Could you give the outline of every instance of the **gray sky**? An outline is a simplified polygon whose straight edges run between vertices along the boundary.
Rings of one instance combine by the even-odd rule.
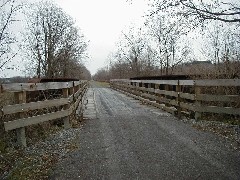
[[[125,0],[55,0],[57,4],[61,7],[70,15],[75,19],[77,26],[79,26],[86,37],[90,41],[89,48],[90,61],[86,63],[87,67],[93,75],[98,69],[106,65],[106,61],[108,56],[110,52],[114,50],[115,43],[117,42],[122,30],[126,29],[132,24],[130,23],[138,24],[142,23],[143,19],[142,17],[147,8],[147,0],[141,0],[135,1],[131,4]]]
[[[143,24],[144,19],[143,17],[145,12],[147,12],[148,6],[147,7],[148,0],[135,0],[130,3],[125,0],[53,0],[68,14],[76,21],[76,25],[81,29],[83,34],[87,37],[85,38],[90,41],[88,51],[90,57],[85,64],[92,74],[96,73],[97,69],[106,66],[109,54],[115,50],[115,44],[119,39],[121,32],[127,30],[134,25],[138,26]],[[0,77],[22,76],[26,74],[24,74],[24,61],[27,61],[27,59],[22,59],[20,55],[15,57],[12,62],[7,65],[10,67],[14,66],[14,70],[8,69],[0,72]],[[203,45],[204,46],[202,38],[200,33],[193,32],[192,35],[193,48],[197,59],[204,59],[200,51]],[[21,37],[21,32],[25,31],[23,30],[24,23],[20,22],[15,23],[11,30],[17,37]],[[42,0],[18,0],[17,3],[24,2],[36,2]],[[14,50],[18,51],[17,46],[14,46]]]
[[[107,59],[109,55],[115,48],[115,44],[119,39],[121,32],[129,28],[133,24],[139,25],[143,23],[143,18],[142,18],[148,7],[147,4],[147,0],[142,0],[134,1],[130,3],[125,0],[54,0],[60,7],[76,21],[76,25],[81,29],[83,34],[85,35],[86,39],[90,41],[88,49],[88,53],[90,57],[85,64],[92,74],[96,73],[97,69],[98,69],[107,65]],[[24,76],[24,61],[20,56],[16,56],[11,63],[8,64],[9,67],[15,66],[14,70],[10,69],[4,70],[0,72],[0,77]],[[13,26],[11,30],[19,37],[21,32],[24,31],[22,23],[18,23]],[[35,2],[41,0],[18,0],[24,2]],[[15,49],[17,50],[17,45]]]

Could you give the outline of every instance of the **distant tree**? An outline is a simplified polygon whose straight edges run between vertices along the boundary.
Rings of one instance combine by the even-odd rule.
[[[141,36],[139,35],[141,34],[135,35],[134,29],[131,28],[129,32],[127,33],[122,32],[123,36],[122,43],[120,49],[122,50],[122,54],[126,61],[127,60],[131,66],[133,74],[136,76],[138,76],[140,72],[140,64],[139,66],[140,61],[140,57],[144,47],[144,44]],[[139,33],[140,33],[140,31],[136,32]]]
[[[92,76],[89,70],[84,66],[81,67],[81,72],[80,79],[87,80],[91,80],[92,78]]]
[[[147,53],[151,53],[150,48],[150,47],[147,41],[146,36],[144,33],[144,29],[140,28],[131,27],[128,32],[122,32],[122,35],[118,44],[118,49],[115,53],[115,60],[116,58],[115,64],[115,68],[117,67],[116,63],[118,62],[119,65],[123,65],[124,67],[127,63],[129,67],[128,72],[128,76],[137,76],[141,75],[143,67],[143,65],[147,64],[143,61],[151,61],[153,60],[149,58],[153,56],[147,55]],[[122,69],[121,67],[119,70]]]
[[[100,69],[99,69],[93,77],[94,80],[99,81],[109,81],[110,79],[109,72],[107,68],[105,67]]]
[[[12,46],[16,41],[14,34],[12,34],[10,30],[10,26],[16,21],[16,14],[22,7],[22,5],[21,5],[14,0],[1,0],[0,3],[0,71],[3,70],[4,67],[6,67],[7,63],[11,61],[14,57],[17,54],[12,52]]]
[[[148,18],[145,24],[149,31],[150,36],[152,36],[154,44],[156,45],[157,49],[157,53],[159,58],[160,66],[160,74],[163,75],[164,73],[167,75],[169,74],[169,70],[172,66],[173,67],[182,62],[182,58],[177,59],[177,55],[181,50],[178,46],[178,44],[183,42],[178,42],[180,41],[182,36],[186,36],[190,29],[190,27],[188,27],[187,21],[181,18],[176,19],[172,17],[171,18],[171,14],[164,12],[166,13],[161,13],[150,16]]]
[[[44,2],[45,1],[31,5],[29,10],[30,11],[26,12],[27,18],[27,30],[24,36],[26,37],[26,41],[24,45],[24,50],[28,53],[28,57],[31,58],[31,64],[34,64],[31,68],[35,69],[35,74],[39,77],[68,77],[73,74],[70,72],[73,70],[77,71],[76,68],[79,67],[83,60],[86,56],[86,52],[87,44],[83,35],[78,32],[80,32],[78,28],[76,28],[74,22],[70,16],[66,14],[63,10],[51,2],[50,1]]]

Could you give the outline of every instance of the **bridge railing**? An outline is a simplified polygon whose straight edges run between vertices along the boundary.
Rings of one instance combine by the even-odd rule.
[[[73,114],[81,114],[83,107],[83,99],[88,87],[88,81],[72,81],[68,82],[57,82],[35,83],[24,83],[2,84],[0,93],[9,92],[14,93],[14,99],[15,103],[11,105],[7,105],[2,107],[0,114],[3,118],[4,122],[4,127],[5,131],[16,130],[18,143],[23,146],[26,146],[25,127],[28,126],[56,119],[63,120],[64,128],[70,128],[69,116]],[[39,101],[34,101],[37,99]]]
[[[203,114],[205,113],[226,114],[236,116],[240,116],[240,79],[227,79],[205,80],[140,80],[118,79],[112,79],[110,82],[110,86],[114,89],[121,91],[132,97],[162,109],[166,111],[176,115],[180,118],[183,113],[194,116],[196,120],[201,119]]]

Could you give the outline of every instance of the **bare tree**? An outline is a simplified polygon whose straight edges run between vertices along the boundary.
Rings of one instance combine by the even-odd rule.
[[[202,21],[207,20],[216,20],[225,22],[238,23],[240,22],[240,5],[239,1],[232,0],[228,1],[220,0],[211,1],[189,0],[153,0],[153,6],[156,8],[150,13],[153,14],[163,11],[170,10],[174,11],[175,10],[176,10],[178,15],[184,16],[185,18],[194,17]]]
[[[14,57],[16,54],[17,53],[13,53],[11,47],[16,41],[14,36],[11,32],[10,30],[10,26],[16,21],[16,14],[22,7],[22,5],[21,5],[14,0],[1,0],[0,3],[0,70],[3,70],[4,67],[6,67],[7,63],[11,61]]]
[[[147,44],[146,39],[145,41],[143,31],[140,27],[139,29],[134,28],[130,28],[129,31],[130,32],[124,33],[126,32],[122,32],[122,35],[121,40],[118,45],[118,50],[116,53],[116,59],[122,64],[128,63],[131,69],[131,76],[139,76],[141,72],[141,61],[143,61],[143,57],[146,52]]]
[[[109,72],[107,68],[105,67],[100,69],[99,69],[93,77],[94,80],[99,81],[109,81],[110,79]]]
[[[63,10],[54,4],[50,2],[41,2],[36,4],[31,5],[31,9],[34,11],[30,11],[31,15],[28,17],[27,24],[28,31],[23,35],[28,38],[26,38],[25,49],[30,52],[30,56],[34,64],[36,71],[36,75],[39,77],[43,76],[46,77],[67,77],[70,75],[71,67],[80,67],[77,65],[81,64],[82,59],[86,56],[85,51],[86,53],[87,43],[83,35],[79,33],[79,29],[75,27],[74,22],[71,17],[66,14]]]
[[[186,36],[190,29],[188,26],[187,21],[181,18],[176,19],[172,17],[170,13],[164,12],[166,13],[161,13],[148,17],[148,18],[145,24],[149,30],[149,34],[153,37],[154,44],[156,44],[160,65],[160,73],[162,76],[165,71],[166,76],[167,74],[168,76],[170,67],[171,67],[175,66],[181,62],[182,62],[182,58],[176,59],[177,55],[181,50],[178,46],[180,40],[182,36]]]

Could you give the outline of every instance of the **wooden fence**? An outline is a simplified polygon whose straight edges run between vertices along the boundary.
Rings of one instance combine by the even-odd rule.
[[[138,80],[118,79],[114,79],[110,81],[110,85],[112,88],[123,92],[130,96],[176,115],[180,118],[181,114],[185,113],[190,115],[194,115],[196,120],[200,119],[203,113],[207,113],[226,114],[233,116],[240,116],[240,79],[228,79],[206,80]]]
[[[64,123],[64,128],[70,128],[69,115],[77,113],[82,113],[83,103],[84,96],[87,90],[88,86],[88,81],[72,81],[68,82],[58,82],[36,83],[24,83],[2,84],[1,87],[1,92],[14,92],[15,104],[9,105],[3,107],[0,112],[1,116],[5,118],[10,115],[16,119],[4,122],[4,127],[6,131],[16,130],[18,143],[23,146],[26,146],[25,127],[36,124],[52,120],[62,119]],[[47,99],[45,96],[41,99],[35,102],[31,102],[34,96],[39,98],[40,93],[45,95],[54,94],[54,91],[58,93],[57,97],[52,96],[50,99],[46,100]],[[42,109],[42,113],[38,113],[36,114],[30,112],[38,111]]]

